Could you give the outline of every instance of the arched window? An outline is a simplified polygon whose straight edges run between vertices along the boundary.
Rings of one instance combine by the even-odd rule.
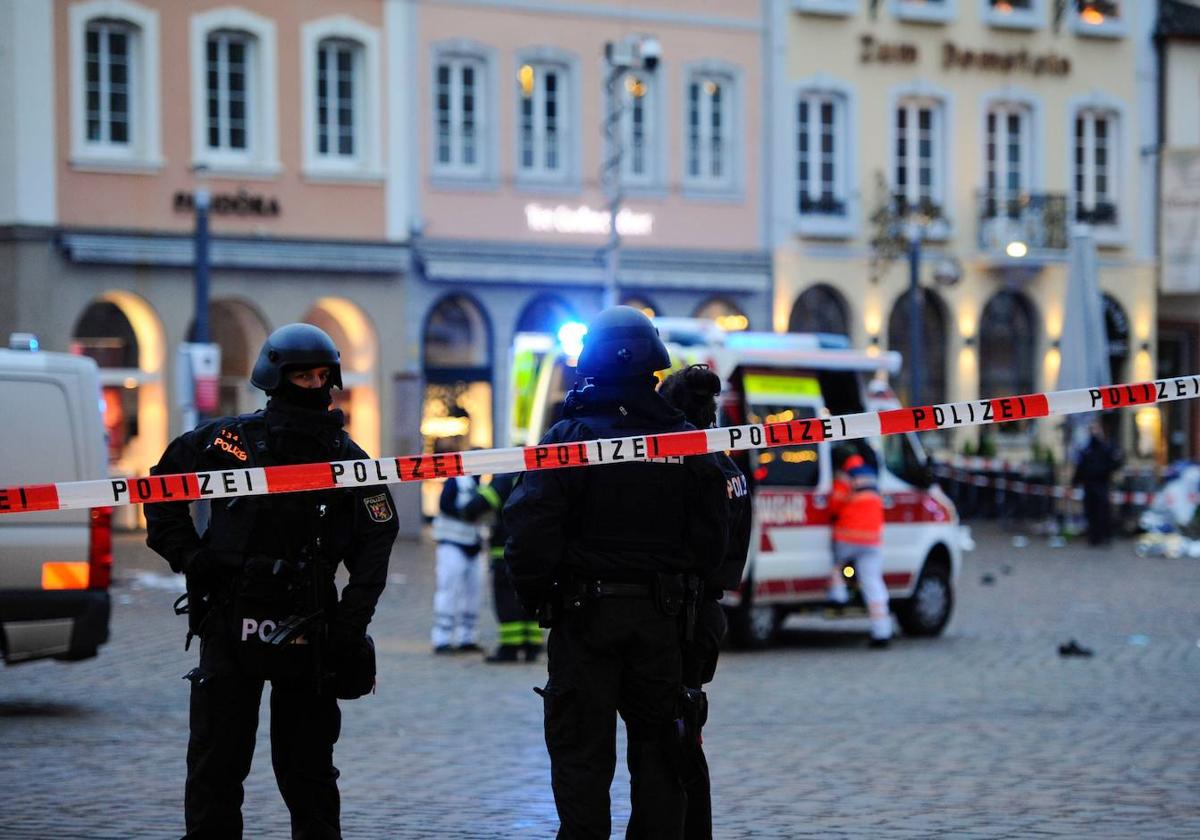
[[[329,297],[317,299],[301,320],[326,331],[340,351],[343,390],[334,392],[334,407],[345,411],[347,428],[354,440],[372,455],[382,451],[378,382],[379,343],[375,328],[365,311],[357,304],[345,298]]]
[[[421,428],[426,450],[430,452],[469,446],[489,447],[493,444],[491,339],[488,324],[480,306],[467,295],[453,294],[440,299],[430,312],[426,321],[423,345],[423,361],[425,388]],[[426,512],[432,512],[426,499]]]
[[[806,333],[812,332],[849,335],[849,320],[848,307],[842,295],[829,284],[819,283],[808,288],[796,299],[789,318],[788,331]]]
[[[899,396],[904,405],[917,406],[946,402],[946,318],[945,307],[936,293],[929,289],[921,289],[921,341],[919,394],[911,394],[911,338],[912,334],[911,313],[912,292],[908,290],[895,301],[888,323],[888,349],[901,353],[904,358],[903,372],[898,381]]]
[[[261,347],[269,332],[266,323],[252,304],[242,300],[226,299],[212,301],[209,311],[209,321],[212,341],[220,346],[221,351],[219,405],[218,413],[223,416],[234,415],[253,410],[261,404],[262,394],[249,385],[249,378]]]
[[[662,314],[656,305],[648,299],[637,296],[630,296],[621,301],[622,305],[630,306],[642,312],[649,317],[655,317]]]
[[[981,399],[1027,394],[1036,391],[1035,367],[1036,321],[1033,306],[1022,293],[1006,290],[995,294],[985,306],[980,321],[979,378]],[[1001,430],[1012,424],[1001,424]]]
[[[1127,365],[1129,357],[1129,318],[1123,306],[1114,297],[1103,293],[1103,309],[1111,379],[1114,384],[1127,381]]]
[[[537,332],[555,335],[563,324],[577,319],[577,314],[570,306],[560,299],[551,295],[541,295],[534,298],[526,304],[518,318],[515,332]]]
[[[721,328],[728,331],[739,331],[749,329],[749,320],[745,313],[735,304],[723,298],[711,298],[695,309],[693,317],[698,318],[712,320]]]

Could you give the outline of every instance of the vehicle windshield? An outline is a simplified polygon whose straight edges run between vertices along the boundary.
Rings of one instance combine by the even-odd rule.
[[[793,446],[769,448],[755,453],[754,480],[762,486],[816,487],[820,480],[818,444],[802,444]],[[791,406],[751,403],[748,408],[747,423],[774,423],[808,419],[817,416],[814,408],[807,406]]]
[[[882,444],[884,460],[888,470],[891,474],[912,485],[919,487],[927,486],[929,474],[924,451],[919,442],[914,435],[904,434],[883,435]]]

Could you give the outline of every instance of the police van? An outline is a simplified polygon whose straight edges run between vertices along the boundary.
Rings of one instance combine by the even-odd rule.
[[[110,610],[109,588],[112,561],[111,508],[0,514],[0,653],[7,665],[47,658],[75,660],[93,657],[108,638]],[[97,365],[92,359],[64,353],[39,352],[33,336],[16,334],[13,339],[24,349],[0,349],[0,428],[5,431],[6,445],[0,449],[0,507],[14,504],[4,489],[33,484],[106,478],[108,462]]]
[[[783,422],[900,407],[884,378],[899,371],[901,358],[894,352],[869,353],[853,349],[846,337],[833,335],[726,332],[707,320],[660,318],[654,320],[676,366],[704,363],[722,376],[721,425]],[[750,555],[741,587],[725,594],[733,642],[755,648],[769,644],[789,613],[808,611],[832,612],[826,593],[831,569],[831,519],[829,509],[835,448],[849,443],[821,441],[734,454],[753,487],[754,528]],[[939,636],[951,616],[955,587],[969,535],[960,525],[954,505],[933,480],[931,465],[916,434],[886,436],[854,444],[876,463],[885,510],[884,577],[897,620],[907,635]],[[559,416],[565,397],[576,381],[574,366],[585,330],[581,325],[567,324],[557,337],[528,333],[516,335],[510,369],[510,446],[534,445]]]

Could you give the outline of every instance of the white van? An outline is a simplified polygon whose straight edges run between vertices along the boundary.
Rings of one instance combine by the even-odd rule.
[[[7,664],[50,658],[70,661],[92,657],[108,639],[110,606],[108,590],[112,565],[111,508],[0,514],[0,653]],[[107,454],[96,362],[88,358],[62,353],[0,349],[0,426],[6,437],[6,445],[0,448],[0,487],[107,478]],[[36,349],[36,340],[28,337],[25,345]]]
[[[868,353],[852,349],[844,336],[737,332],[727,333],[710,322],[691,319],[654,319],[676,365],[706,363],[722,377],[721,421],[723,425],[782,421],[900,407],[880,376],[898,372],[901,360],[897,353]],[[826,593],[831,569],[831,523],[828,506],[833,480],[832,449],[848,444],[824,442],[737,453],[734,458],[751,479],[754,501],[754,529],[750,554],[741,588],[725,595],[733,641],[746,647],[770,643],[788,613],[830,608]],[[926,456],[916,434],[886,436],[866,441],[879,470],[879,486],[885,504],[884,575],[897,619],[907,635],[940,635],[951,615],[966,535],[960,527],[954,505],[934,482]],[[521,334],[515,339],[512,369],[511,445],[534,445],[558,417],[565,395],[575,382],[573,347],[582,333],[570,328],[559,342],[545,335]]]

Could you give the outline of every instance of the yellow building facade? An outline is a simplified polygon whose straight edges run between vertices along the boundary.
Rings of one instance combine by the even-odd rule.
[[[1058,340],[1073,313],[1064,310],[1071,237],[1086,230],[1096,243],[1113,382],[1153,378],[1156,313],[1156,267],[1153,244],[1154,160],[1142,152],[1156,115],[1151,69],[1153,10],[1150,3],[1055,4],[1046,0],[935,0],[861,3],[836,0],[794,0],[775,9],[773,165],[782,176],[774,181],[774,325],[777,330],[836,329],[840,318],[856,346],[898,350],[909,359],[910,267],[906,238],[919,229],[922,356],[918,402],[970,399],[1055,389],[1060,363]],[[1157,412],[1108,421],[1132,455],[1154,456],[1158,437]],[[1001,453],[1024,454],[1038,441],[1052,445],[1059,439],[1050,423],[994,431],[993,442]],[[957,450],[979,438],[976,430],[965,430],[942,443]],[[907,371],[893,385],[909,400]]]

